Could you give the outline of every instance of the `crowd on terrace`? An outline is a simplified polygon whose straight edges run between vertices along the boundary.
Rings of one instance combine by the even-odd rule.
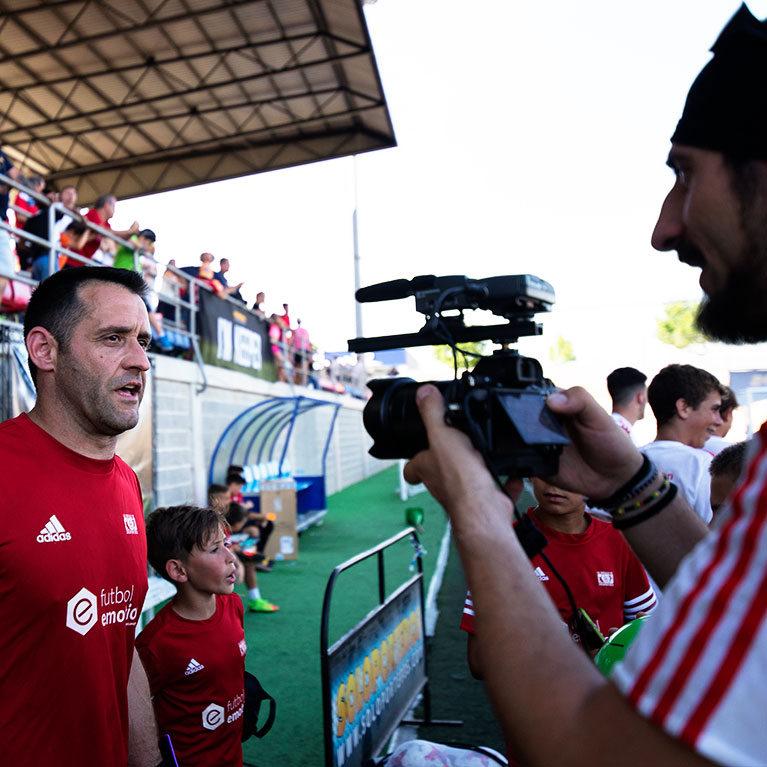
[[[36,283],[58,270],[87,265],[107,265],[134,270],[142,274],[149,288],[150,299],[147,303],[155,352],[180,356],[191,356],[193,352],[192,338],[199,331],[195,318],[200,306],[200,290],[209,291],[220,299],[236,302],[265,326],[278,380],[342,393],[348,389],[336,363],[322,359],[300,319],[291,320],[288,303],[282,303],[282,311],[267,313],[264,308],[266,299],[265,292],[260,292],[250,307],[240,291],[244,283],[230,284],[228,277],[231,265],[229,258],[216,259],[210,251],[200,254],[198,263],[178,266],[175,258],[159,262],[155,251],[157,238],[154,230],[140,226],[136,220],[127,229],[115,230],[110,224],[118,200],[110,193],[100,195],[84,213],[78,205],[78,190],[70,184],[58,190],[39,175],[24,176],[0,150],[0,192],[0,312],[5,315],[22,315]]]

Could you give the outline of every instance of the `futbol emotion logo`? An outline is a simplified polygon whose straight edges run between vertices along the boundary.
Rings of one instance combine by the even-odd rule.
[[[214,730],[220,726],[225,720],[225,712],[223,707],[214,703],[210,703],[202,712],[202,723],[204,728],[210,730]]]
[[[77,594],[68,601],[67,606],[66,626],[84,636],[93,626],[97,622],[98,616],[98,601],[96,596],[86,588],[82,588]]]

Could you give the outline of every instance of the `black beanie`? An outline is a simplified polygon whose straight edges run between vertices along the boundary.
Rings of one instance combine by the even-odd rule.
[[[671,142],[720,152],[743,159],[767,159],[767,22],[761,22],[755,18],[744,3],[725,27],[711,50],[714,55],[695,80],[689,92],[682,116],[672,137]]]

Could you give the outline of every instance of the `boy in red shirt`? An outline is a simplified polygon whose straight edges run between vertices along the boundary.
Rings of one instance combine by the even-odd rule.
[[[609,524],[586,514],[584,498],[579,494],[564,491],[535,477],[532,482],[538,506],[529,510],[528,515],[549,541],[541,554],[532,557],[531,564],[559,611],[575,642],[582,641],[574,625],[572,605],[561,583],[552,570],[551,565],[557,570],[569,587],[577,607],[583,609],[603,635],[654,609],[657,603],[654,591],[641,564],[620,533]],[[473,601],[468,593],[460,627],[468,633],[467,658],[473,675],[479,679],[483,676],[476,648]]]
[[[241,767],[243,762],[241,742],[244,695],[245,642],[242,601],[234,594],[236,558],[228,543],[229,528],[224,518],[215,509],[190,506],[158,508],[147,519],[148,561],[158,573],[176,586],[178,594],[157,615],[136,639],[136,647],[147,674],[160,733],[170,735],[179,764],[189,767]]]

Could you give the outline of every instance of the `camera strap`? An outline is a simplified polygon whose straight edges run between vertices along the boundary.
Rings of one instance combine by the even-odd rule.
[[[542,531],[536,526],[527,514],[519,519],[514,527],[517,537],[528,558],[532,560],[536,555],[540,554],[548,542]]]

